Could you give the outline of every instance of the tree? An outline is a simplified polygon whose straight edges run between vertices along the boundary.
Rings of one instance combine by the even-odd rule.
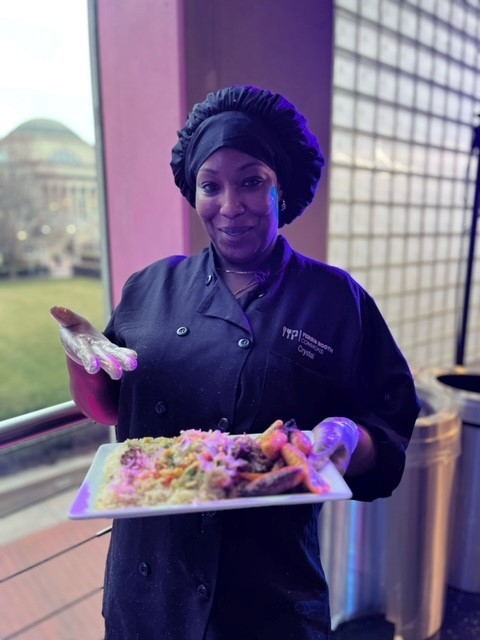
[[[28,256],[31,250],[33,237],[38,226],[42,224],[42,206],[40,186],[35,175],[35,163],[23,163],[3,163],[0,167],[0,255],[3,269],[14,273],[28,262]]]

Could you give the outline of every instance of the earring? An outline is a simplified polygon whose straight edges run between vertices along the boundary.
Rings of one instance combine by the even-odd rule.
[[[284,198],[282,198],[280,202],[280,211],[283,212],[285,211],[287,207],[286,202]]]

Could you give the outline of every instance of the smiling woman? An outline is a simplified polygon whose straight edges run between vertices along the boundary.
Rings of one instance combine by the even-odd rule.
[[[195,105],[172,151],[171,166],[177,186],[197,212],[211,243],[198,254],[164,257],[132,274],[103,334],[87,320],[69,309],[53,309],[67,358],[73,397],[84,413],[98,422],[115,423],[118,440],[172,438],[187,429],[235,434],[263,434],[293,417],[301,430],[313,430],[312,456],[320,469],[329,459],[345,477],[357,501],[389,496],[401,479],[407,445],[418,410],[412,376],[372,298],[345,272],[296,252],[278,230],[302,214],[314,197],[324,160],[317,141],[296,107],[279,94],[251,86],[231,86],[208,95],[203,103]],[[320,561],[317,531],[318,505],[227,511],[207,517],[203,513],[115,519],[106,574],[103,609],[107,640],[127,640],[139,634],[149,640],[160,634],[190,640],[328,640],[330,633],[327,586]],[[252,584],[251,566],[263,566]]]

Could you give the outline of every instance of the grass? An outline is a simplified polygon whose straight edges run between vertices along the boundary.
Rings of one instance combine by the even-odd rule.
[[[23,279],[0,281],[0,420],[70,400],[64,352],[60,342],[56,323],[49,313],[50,307],[55,305],[69,307],[87,318],[101,330],[105,324],[103,285],[99,280],[83,278],[73,278],[64,280],[42,279]]]

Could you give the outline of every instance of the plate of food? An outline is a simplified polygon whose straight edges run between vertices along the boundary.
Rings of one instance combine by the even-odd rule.
[[[182,431],[175,437],[129,439],[124,442],[100,445],[68,514],[71,519],[125,518],[166,515],[245,508],[302,504],[352,498],[352,494],[344,479],[331,462],[318,456],[312,448],[312,433],[299,430],[291,421],[287,423],[277,420],[262,434],[229,435],[217,430],[205,431],[190,429]]]

